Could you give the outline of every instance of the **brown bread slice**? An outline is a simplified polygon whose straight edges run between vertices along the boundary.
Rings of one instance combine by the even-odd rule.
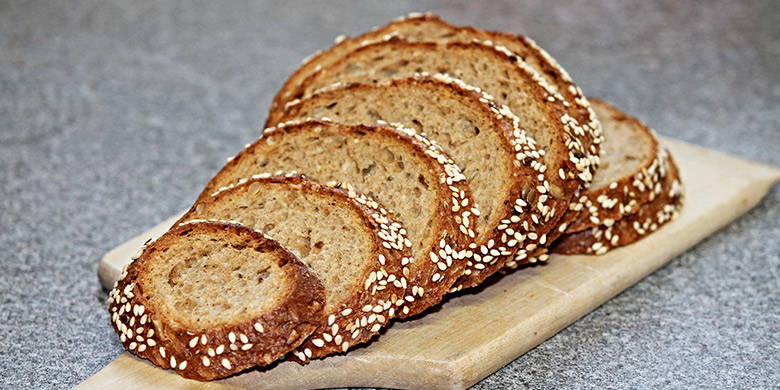
[[[353,346],[370,340],[399,312],[407,310],[405,296],[417,294],[418,287],[408,282],[401,270],[411,259],[411,242],[406,237],[404,228],[390,217],[378,203],[360,194],[319,184],[301,176],[293,175],[287,177],[263,175],[225,189],[192,207],[181,219],[222,219],[233,220],[262,231],[275,238],[311,268],[324,285],[326,301],[321,320],[316,330],[293,354],[300,361],[346,351]]]
[[[661,193],[651,201],[640,206],[639,210],[633,214],[625,216],[614,222],[609,221],[605,224],[575,233],[562,235],[553,245],[552,252],[563,254],[582,254],[601,255],[614,248],[631,244],[652,233],[662,226],[676,218],[683,205],[683,192],[678,169],[670,155],[666,154],[669,172],[664,179]]]
[[[320,89],[337,83],[372,82],[411,77],[420,73],[447,74],[477,88],[482,89],[521,118],[521,125],[546,153],[543,160],[547,168],[545,176],[551,187],[551,195],[557,199],[570,199],[576,191],[590,182],[599,157],[588,153],[576,134],[584,133],[583,129],[567,111],[565,104],[536,72],[516,56],[505,48],[482,42],[453,42],[445,43],[423,42],[410,42],[392,36],[387,39],[361,46],[345,55],[337,61],[311,75],[300,85],[301,95],[305,98]],[[275,124],[283,113],[277,111],[269,114],[269,121]]]
[[[605,140],[602,146],[601,164],[588,191],[582,197],[581,202],[584,206],[579,209],[571,208],[564,218],[567,224],[560,227],[567,233],[572,233],[621,219],[625,215],[635,213],[641,205],[652,201],[660,194],[663,180],[667,174],[666,151],[659,147],[658,139],[652,130],[636,118],[626,115],[616,108],[599,99],[591,99],[592,105],[603,126]]]
[[[206,187],[200,198],[209,196],[221,187],[230,185],[259,172],[297,171],[318,182],[348,183],[392,210],[407,230],[407,234],[412,243],[414,259],[403,272],[412,284],[424,293],[413,297],[414,301],[408,303],[409,313],[401,313],[401,317],[414,315],[439,302],[463,272],[466,262],[463,258],[470,243],[474,241],[477,219],[472,215],[473,201],[463,175],[457,166],[439,147],[413,130],[395,126],[344,125],[322,120],[283,123],[265,130],[262,137],[234,157],[214,178]]]
[[[421,77],[377,83],[354,84],[327,90],[291,105],[280,120],[315,118],[329,118],[335,121],[349,124],[372,123],[379,121],[395,122],[415,129],[442,146],[462,169],[479,210],[476,245],[467,255],[468,261],[464,276],[456,287],[468,287],[476,285],[500,268],[516,252],[523,254],[546,242],[546,233],[555,227],[556,217],[564,212],[569,200],[557,200],[548,195],[550,185],[541,173],[548,169],[541,160],[542,153],[519,125],[519,120],[504,106],[498,105],[491,97],[460,82],[443,76]]]
[[[109,296],[109,310],[114,328],[128,351],[163,368],[169,368],[184,377],[202,380],[221,378],[257,365],[266,365],[282,357],[297,346],[316,329],[321,319],[325,298],[322,284],[303,263],[273,240],[254,230],[235,224],[216,222],[197,222],[176,226],[143,249],[142,253],[125,270]]]
[[[580,232],[604,224],[611,224],[627,215],[636,213],[643,205],[652,201],[661,194],[664,179],[667,175],[667,162],[665,149],[659,147],[658,139],[652,130],[636,118],[627,115],[605,102],[598,99],[590,99],[591,103],[601,122],[604,134],[600,166],[589,189],[575,202],[571,203],[558,228],[559,234]],[[526,262],[531,259],[547,255],[547,248],[542,247],[523,261],[509,261],[507,267],[513,268]]]

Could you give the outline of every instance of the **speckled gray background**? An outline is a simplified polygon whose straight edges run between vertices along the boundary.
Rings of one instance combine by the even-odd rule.
[[[72,387],[118,356],[121,349],[104,312],[95,266],[102,253],[186,206],[223,160],[255,137],[273,93],[303,58],[341,33],[354,34],[410,11],[432,9],[457,23],[525,33],[535,38],[565,65],[587,94],[603,97],[650,123],[659,133],[763,162],[780,165],[780,5],[777,1],[559,2],[387,2],[199,2],[3,1],[0,6],[0,388]],[[481,383],[478,388],[594,388],[775,387],[780,381],[780,192],[777,188],[752,212]]]

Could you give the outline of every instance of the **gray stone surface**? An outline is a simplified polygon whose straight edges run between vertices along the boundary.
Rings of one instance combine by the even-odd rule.
[[[0,1],[0,388],[71,388],[118,356],[121,347],[109,327],[94,264],[104,252],[186,206],[223,160],[255,137],[273,93],[304,56],[328,45],[338,33],[354,34],[410,11],[432,9],[455,22],[525,33],[535,38],[565,65],[588,94],[603,97],[650,123],[659,133],[756,160],[780,166],[780,7],[776,1],[559,2],[527,1],[521,3],[468,1],[456,2],[202,2]],[[478,384],[477,388],[596,388],[773,387],[780,383],[780,191],[776,188],[755,210],[573,325]]]

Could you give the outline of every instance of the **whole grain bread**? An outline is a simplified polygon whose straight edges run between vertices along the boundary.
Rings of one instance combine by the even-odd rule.
[[[603,224],[578,232],[561,236],[552,246],[552,252],[563,254],[580,254],[601,255],[614,248],[631,244],[652,233],[662,226],[676,218],[683,205],[684,196],[678,169],[671,156],[665,153],[669,172],[664,179],[661,192],[651,201],[640,206],[636,212],[630,215],[626,215],[616,221],[609,220]]]
[[[222,219],[233,220],[259,230],[276,239],[311,268],[324,285],[326,301],[317,329],[292,355],[302,362],[329,354],[347,351],[350,347],[369,341],[400,312],[408,310],[406,297],[418,292],[418,286],[410,284],[402,269],[411,261],[411,242],[406,236],[405,229],[389,215],[385,209],[373,200],[357,193],[316,183],[299,175],[278,176],[260,174],[249,180],[243,180],[196,204],[182,217],[183,221],[194,219]]]
[[[144,248],[140,255],[126,268],[109,296],[109,309],[113,326],[125,348],[130,352],[163,368],[169,368],[184,377],[202,380],[221,378],[254,366],[270,364],[291,351],[316,329],[321,319],[325,298],[322,284],[301,261],[273,240],[254,230],[236,224],[203,221],[178,225]]]
[[[558,215],[562,215],[568,205],[568,199],[557,199],[549,195],[552,187],[542,174],[548,169],[542,160],[544,152],[538,149],[535,141],[526,135],[517,118],[509,109],[496,103],[492,97],[457,80],[441,75],[435,75],[375,83],[352,84],[324,90],[306,99],[289,105],[280,121],[310,118],[328,118],[334,121],[350,124],[373,123],[380,121],[399,123],[406,127],[410,127],[441,145],[461,168],[479,210],[476,243],[467,254],[467,269],[455,288],[470,287],[478,284],[501,267],[515,253],[523,254],[546,243],[546,234],[555,227]]]
[[[473,215],[473,200],[464,176],[456,164],[433,142],[410,129],[388,124],[383,126],[345,125],[323,120],[284,122],[263,132],[263,136],[234,157],[211,181],[202,193],[201,198],[208,197],[223,187],[263,171],[297,171],[321,183],[342,183],[368,195],[392,210],[403,225],[412,244],[413,260],[403,272],[412,284],[418,286],[418,291],[407,304],[410,312],[400,313],[401,317],[414,315],[439,302],[462,274],[466,265],[465,254],[475,237],[474,230],[478,222]]]

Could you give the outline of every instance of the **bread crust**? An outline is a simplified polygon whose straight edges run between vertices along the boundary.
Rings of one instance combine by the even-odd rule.
[[[506,166],[496,166],[512,174],[512,183],[507,183],[507,189],[496,225],[490,227],[490,233],[466,252],[467,264],[463,277],[452,287],[456,290],[476,286],[499,269],[518,252],[521,257],[547,243],[547,232],[555,228],[558,216],[562,215],[568,206],[569,199],[556,199],[548,195],[550,186],[542,174],[547,169],[535,141],[521,127],[519,118],[506,107],[499,104],[488,94],[459,80],[442,75],[421,75],[415,78],[390,80],[375,84],[371,83],[339,84],[320,90],[307,99],[289,104],[280,120],[287,121],[301,117],[308,107],[312,107],[320,101],[338,100],[341,96],[348,96],[359,90],[382,92],[391,88],[427,88],[436,93],[448,93],[453,94],[485,115],[493,124],[490,130],[497,132],[503,143],[500,147],[508,157]],[[451,156],[457,163],[458,156]]]
[[[398,313],[401,318],[415,315],[438,303],[462,274],[466,265],[465,254],[475,237],[472,223],[474,202],[465,178],[456,164],[436,143],[412,130],[396,124],[372,125],[345,125],[326,120],[309,120],[285,122],[264,130],[262,137],[246,147],[226,164],[204,189],[199,199],[206,199],[229,183],[231,174],[238,170],[246,172],[258,153],[273,159],[274,153],[262,152],[271,136],[274,143],[284,142],[279,137],[292,136],[304,132],[313,132],[324,127],[340,136],[356,138],[367,132],[383,140],[388,145],[399,145],[427,168],[427,176],[436,180],[429,180],[430,187],[436,194],[434,220],[428,222],[435,239],[423,258],[416,259],[411,265],[418,265],[410,269],[408,277],[411,284],[423,289],[425,294],[412,296],[413,301],[406,303],[410,311]],[[295,170],[307,175],[306,161],[298,161],[299,166],[291,166],[288,170]],[[340,168],[342,159],[335,152],[332,163]],[[395,196],[391,193],[375,194],[381,198]],[[350,183],[329,183],[346,187]],[[256,166],[255,172],[264,169]],[[362,188],[356,187],[355,191],[360,192]],[[420,172],[415,172],[415,179]]]
[[[140,255],[125,269],[108,298],[108,307],[114,329],[120,337],[123,346],[130,352],[163,368],[170,368],[183,377],[200,380],[210,380],[225,377],[251,367],[267,365],[287,354],[315,330],[321,318],[324,297],[322,284],[306,266],[277,242],[259,232],[237,224],[212,221],[177,225],[155,241],[145,246]],[[159,310],[148,299],[148,294],[153,294],[138,276],[147,271],[150,254],[164,249],[173,241],[182,239],[193,232],[204,233],[232,243],[273,251],[277,255],[278,265],[290,281],[290,287],[279,305],[269,312],[250,320],[213,328],[191,329],[159,314]]]
[[[671,156],[667,152],[666,157],[669,171],[664,180],[661,193],[651,201],[641,206],[635,214],[627,215],[613,223],[604,224],[576,233],[563,235],[553,245],[552,252],[562,254],[578,254],[601,255],[614,248],[631,244],[652,233],[662,226],[676,218],[683,206],[684,196],[678,168]]]
[[[406,238],[405,229],[376,201],[352,190],[320,184],[297,174],[282,175],[260,174],[225,188],[209,198],[195,205],[182,217],[182,221],[201,218],[210,205],[221,201],[229,195],[251,191],[254,182],[261,186],[277,183],[286,186],[292,191],[301,191],[310,196],[321,196],[355,211],[361,218],[360,222],[372,238],[373,247],[370,252],[375,259],[361,279],[365,283],[356,287],[350,299],[341,303],[336,312],[323,312],[316,329],[292,354],[293,359],[303,363],[315,358],[347,351],[350,347],[367,342],[377,335],[397,314],[409,310],[407,299],[412,302],[415,295],[423,295],[418,286],[409,282],[407,265],[411,260],[411,242]]]

